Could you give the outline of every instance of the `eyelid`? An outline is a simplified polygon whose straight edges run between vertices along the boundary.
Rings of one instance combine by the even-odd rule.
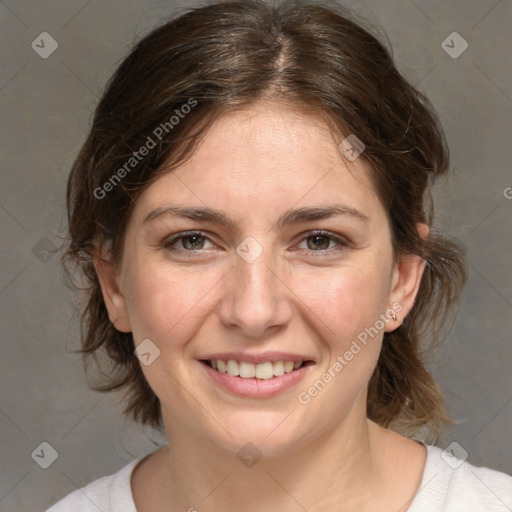
[[[324,230],[312,230],[301,233],[299,241],[304,241],[314,236],[325,236],[338,244],[337,247],[316,251],[312,250],[304,249],[310,253],[316,253],[320,256],[327,253],[345,248],[353,245],[349,239],[339,234]],[[204,239],[214,243],[209,235],[205,231],[197,230],[190,230],[176,233],[164,239],[162,243],[162,247],[172,252],[197,254],[204,249],[190,250],[173,247],[172,249],[173,244],[182,239],[192,236],[199,236]]]
[[[193,230],[176,233],[164,239],[161,245],[164,248],[175,252],[179,252],[196,253],[203,250],[202,249],[194,250],[189,250],[177,248],[171,249],[172,245],[182,239],[193,236],[199,236],[213,243],[212,238],[203,231]]]
[[[324,230],[312,230],[307,232],[301,233],[300,240],[303,241],[315,236],[323,236],[330,239],[338,244],[338,247],[333,247],[328,249],[316,251],[308,250],[312,254],[318,253],[319,255],[333,252],[342,248],[348,247],[353,245],[349,239],[342,235],[328,231]]]

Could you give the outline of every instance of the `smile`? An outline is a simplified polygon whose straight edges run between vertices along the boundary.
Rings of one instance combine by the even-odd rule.
[[[300,361],[279,361],[271,362],[271,361],[255,364],[250,362],[230,360],[218,360],[205,361],[209,366],[218,372],[243,378],[256,378],[265,380],[281,376],[301,367],[306,362]]]
[[[212,360],[201,360],[200,365],[211,379],[223,389],[231,394],[248,398],[269,398],[297,384],[315,364],[313,361],[270,361],[258,363],[230,360],[214,359]]]

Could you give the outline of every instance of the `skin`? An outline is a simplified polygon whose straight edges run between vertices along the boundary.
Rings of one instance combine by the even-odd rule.
[[[426,262],[413,254],[394,261],[387,215],[369,179],[369,171],[362,156],[351,163],[340,155],[338,141],[320,120],[275,104],[262,104],[222,117],[216,122],[190,160],[160,178],[140,195],[128,223],[121,264],[115,266],[102,254],[95,263],[109,315],[118,330],[132,332],[136,345],[149,338],[162,351],[150,366],[141,366],[146,378],[161,402],[168,444],[139,463],[132,476],[132,490],[138,511],[269,511],[405,511],[419,486],[427,452],[422,445],[381,427],[366,418],[367,385],[378,360],[383,332],[395,330],[413,305]],[[242,398],[225,392],[204,372],[198,359],[209,352],[242,350],[257,353],[274,350],[298,353],[315,362],[301,382],[276,396],[263,399]],[[307,391],[366,328],[394,304],[402,306],[396,320],[389,318],[382,330],[306,406],[298,402],[298,392]],[[277,219],[288,209],[341,203],[365,214],[367,221],[345,215],[276,228]],[[233,219],[232,227],[162,215],[144,223],[152,209],[175,205],[217,209]],[[250,264],[238,255],[235,248],[249,235],[257,240],[264,252]],[[263,454],[253,467],[245,467],[235,454],[249,441]],[[197,229],[207,238],[177,240],[173,247],[181,249],[178,253],[165,246],[171,235]],[[349,240],[344,246],[330,237],[315,239],[312,230],[323,230]],[[425,235],[428,227],[419,225],[420,232]]]

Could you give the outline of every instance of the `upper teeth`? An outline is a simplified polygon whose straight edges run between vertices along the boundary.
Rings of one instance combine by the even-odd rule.
[[[232,376],[239,376],[243,378],[250,378],[269,379],[275,376],[280,376],[302,366],[302,361],[285,361],[267,362],[256,364],[244,361],[240,362],[233,360],[211,360],[210,362],[212,367],[222,373],[226,373]]]

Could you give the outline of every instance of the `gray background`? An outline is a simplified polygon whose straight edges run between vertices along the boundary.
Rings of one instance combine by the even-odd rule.
[[[122,420],[119,397],[99,394],[86,388],[80,357],[65,350],[77,347],[78,330],[73,302],[77,296],[63,285],[59,259],[64,226],[64,189],[67,172],[85,137],[99,92],[131,44],[186,2],[70,0],[52,1],[0,0],[1,59],[0,84],[2,159],[0,197],[0,302],[2,337],[0,365],[0,510],[5,512],[42,510],[66,494],[156,449],[153,442],[163,442],[162,436]],[[447,340],[430,359],[429,368],[439,380],[458,425],[437,445],[443,448],[455,440],[469,453],[469,462],[512,473],[511,443],[512,379],[510,370],[512,321],[511,236],[512,193],[511,142],[512,85],[510,64],[512,0],[369,1],[345,3],[384,28],[390,38],[399,69],[430,97],[440,115],[451,147],[453,172],[444,189],[436,190],[438,224],[467,246],[471,271],[458,318]],[[45,440],[58,452],[58,459],[47,469],[42,469],[30,455]],[[30,45],[43,32],[48,32],[60,45],[48,59],[42,59]],[[467,50],[455,60],[440,45],[455,30],[470,44]]]

